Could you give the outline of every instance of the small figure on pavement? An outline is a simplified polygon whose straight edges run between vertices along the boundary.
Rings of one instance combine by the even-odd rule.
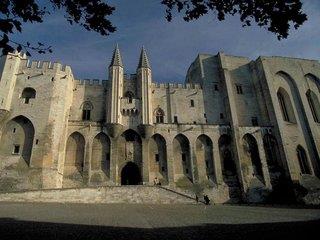
[[[210,205],[210,200],[208,196],[206,195],[204,195],[204,200],[206,205]]]
[[[155,186],[160,185],[160,183],[157,177],[155,177],[154,180],[154,184]]]

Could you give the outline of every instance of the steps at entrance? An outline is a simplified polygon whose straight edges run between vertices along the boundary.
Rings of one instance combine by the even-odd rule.
[[[13,202],[57,202],[80,203],[137,203],[160,204],[170,204],[179,203],[196,204],[195,200],[191,197],[183,193],[179,193],[162,187],[150,186],[106,186],[108,187],[84,188],[54,189],[17,192],[5,193],[0,193],[0,201]]]

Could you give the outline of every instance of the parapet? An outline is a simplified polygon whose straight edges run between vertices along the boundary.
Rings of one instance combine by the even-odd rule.
[[[166,88],[175,89],[202,89],[201,85],[200,84],[188,83],[181,84],[179,83],[153,83],[152,86],[153,88],[168,89]]]
[[[69,72],[71,73],[72,71],[70,66],[61,64],[62,63],[47,61],[33,61],[27,60],[26,63],[25,67],[28,69],[45,70],[55,70],[65,72]]]
[[[108,80],[92,79],[77,79],[76,82],[77,85],[82,85],[99,86],[106,86],[108,84]]]

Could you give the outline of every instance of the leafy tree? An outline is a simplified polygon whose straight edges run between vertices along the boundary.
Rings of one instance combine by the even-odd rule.
[[[51,46],[46,47],[45,45],[39,42],[36,46],[32,46],[29,42],[25,44],[14,42],[9,38],[9,34],[12,34],[16,32],[22,32],[22,23],[39,23],[43,22],[44,16],[62,8],[66,12],[65,19],[71,24],[75,23],[79,24],[89,31],[92,30],[97,32],[103,35],[107,35],[117,30],[107,18],[108,16],[112,15],[115,8],[102,1],[104,0],[49,0],[47,6],[40,7],[40,1],[34,0],[0,0],[0,46],[3,54],[14,51],[16,49],[19,51],[23,50],[26,51],[27,55],[30,55],[29,50],[33,50],[41,53],[52,52]]]
[[[66,20],[71,24],[75,23],[79,24],[89,31],[92,30],[99,33],[104,36],[114,32],[116,29],[108,18],[115,11],[115,7],[110,5],[102,0],[47,0],[46,6],[41,6],[40,0],[0,0],[0,46],[3,55],[16,49],[19,51],[23,50],[30,56],[29,50],[37,51],[39,53],[52,52],[51,46],[46,46],[39,42],[36,46],[29,43],[18,43],[11,40],[9,35],[18,32],[22,32],[22,23],[39,23],[43,22],[44,16],[58,10],[64,10]],[[183,20],[188,21],[195,20],[211,12],[216,15],[219,21],[223,21],[227,15],[239,15],[243,26],[250,26],[254,21],[259,26],[266,27],[268,31],[275,33],[279,40],[288,37],[291,24],[296,29],[302,25],[307,19],[307,15],[302,12],[302,5],[301,0],[159,0],[159,2],[166,7],[166,20],[171,21],[173,17],[173,12],[178,12],[183,14]]]
[[[185,21],[189,21],[197,19],[204,15],[208,14],[210,11],[216,14],[218,20],[221,21],[225,20],[226,15],[240,15],[240,21],[243,22],[243,26],[251,26],[253,20],[261,27],[266,27],[268,31],[275,33],[279,40],[283,38],[287,38],[291,23],[294,27],[296,29],[302,25],[307,19],[307,15],[302,12],[302,2],[299,0],[162,0],[162,4],[166,5],[166,17],[168,21],[172,21],[172,11],[176,10],[179,12],[183,12],[183,18]]]

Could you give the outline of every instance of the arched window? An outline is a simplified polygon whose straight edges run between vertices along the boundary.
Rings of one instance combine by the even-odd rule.
[[[161,108],[157,108],[155,112],[156,122],[157,123],[164,123],[164,112]]]
[[[36,97],[36,93],[35,89],[31,88],[27,87],[29,88],[25,88],[22,93],[21,98],[25,99],[24,100],[24,103],[27,104],[29,104],[29,100]]]
[[[305,151],[303,147],[299,145],[297,148],[297,156],[299,163],[299,164],[301,171],[302,174],[311,174],[311,172],[308,162],[307,156]]]
[[[284,89],[280,88],[277,93],[277,95],[283,118],[283,120],[288,122],[295,123],[296,121],[294,114],[294,113],[290,98],[288,94]]]
[[[309,89],[306,94],[311,111],[315,122],[319,123],[320,121],[320,106],[319,101],[315,93]]]
[[[91,111],[93,108],[92,104],[89,102],[84,102],[82,108],[82,120],[87,121],[89,121],[91,118]]]
[[[132,103],[132,100],[134,96],[133,92],[129,91],[128,90],[125,94],[125,97],[128,98],[128,103]]]

